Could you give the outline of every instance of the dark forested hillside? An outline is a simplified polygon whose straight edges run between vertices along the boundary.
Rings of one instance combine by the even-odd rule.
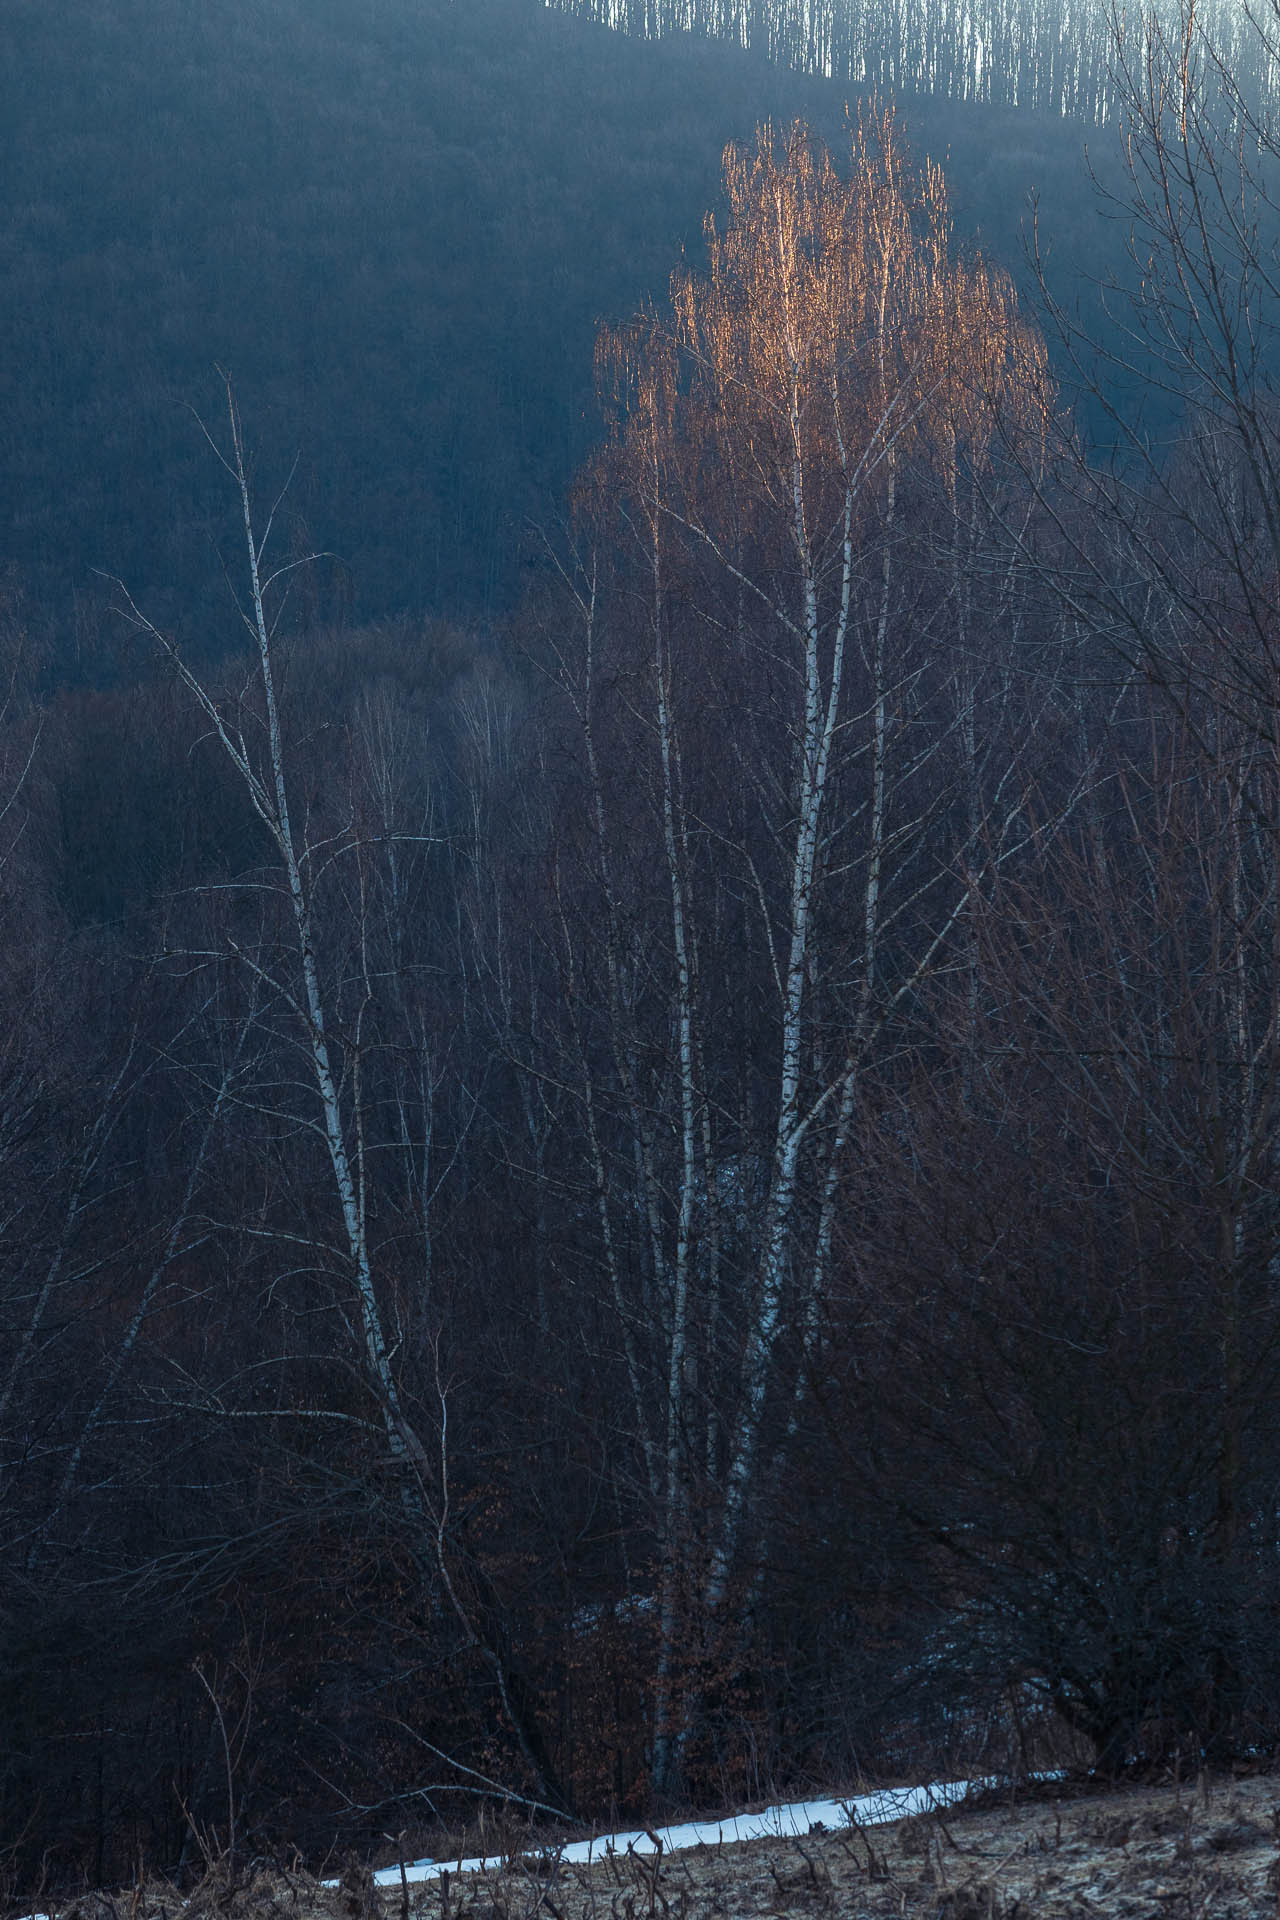
[[[662,292],[682,245],[697,248],[725,142],[801,112],[834,137],[849,89],[799,77],[726,45],[688,40],[644,46],[524,0],[215,1],[186,11],[151,0],[15,0],[5,10],[0,78],[0,174],[7,186],[0,273],[4,557],[70,646],[107,597],[94,569],[124,577],[157,616],[215,629],[226,605],[215,545],[225,531],[218,477],[188,410],[213,403],[215,363],[234,373],[255,440],[280,457],[303,456],[288,504],[293,542],[334,552],[326,609],[363,619],[409,608],[453,615],[510,604],[525,522],[555,517],[573,468],[597,431],[590,370],[595,326]],[[1087,220],[1079,133],[1051,121],[920,109],[919,144],[951,156],[960,227],[987,224],[1004,256],[1015,257],[1027,192],[1048,183],[1056,211]],[[1069,255],[1089,253],[1059,222],[1054,233]]]
[[[1078,127],[965,102],[860,100],[702,35],[633,36],[515,1],[215,0],[185,20],[151,0],[14,5],[4,17],[6,567],[0,597],[0,1912],[28,1913],[151,1866],[237,1885],[249,1861],[453,1846],[472,1815],[577,1824],[925,1770],[1182,1770],[1280,1753],[1280,271],[1273,245],[1280,136],[1192,14],[1117,45],[1126,141],[1082,165]],[[1028,297],[1017,225],[1037,185],[1050,297]]]

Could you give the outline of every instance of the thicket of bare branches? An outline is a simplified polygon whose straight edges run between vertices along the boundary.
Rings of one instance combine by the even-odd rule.
[[[1277,1071],[1280,1067],[1280,794],[1273,672],[1277,460],[1264,342],[1272,273],[1248,195],[1268,191],[1266,127],[1221,146],[1246,109],[1190,23],[1122,72],[1133,133],[1137,316],[1187,407],[1172,451],[1130,434],[1107,469],[1080,454],[1039,333],[994,265],[953,252],[942,177],[907,157],[891,114],[868,114],[836,157],[797,128],[726,156],[727,213],[668,301],[599,343],[608,433],[505,649],[433,628],[331,639],[293,618],[272,513],[229,388],[208,433],[240,513],[243,654],[206,673],[124,593],[122,606],[159,665],[138,693],[38,700],[11,620],[12,688],[0,720],[4,1048],[0,1058],[0,1624],[10,1688],[0,1740],[0,1822],[18,1875],[121,1877],[140,1852],[176,1870],[211,1845],[373,1846],[498,1797],[559,1820],[727,1798],[869,1769],[1024,1760],[1056,1725],[1107,1768],[1273,1746],[1280,1735],[1275,1517]],[[95,924],[59,860],[60,820],[112,733],[130,733],[137,869],[111,879],[127,911]]]

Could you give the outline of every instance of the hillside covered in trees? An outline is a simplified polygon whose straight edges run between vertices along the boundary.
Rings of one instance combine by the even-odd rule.
[[[0,86],[0,160],[8,191],[0,283],[5,563],[52,629],[60,663],[100,676],[116,647],[95,645],[110,598],[98,571],[126,577],[152,607],[217,649],[223,629],[225,506],[189,409],[216,405],[216,366],[231,369],[263,445],[302,460],[289,500],[290,537],[336,556],[323,585],[328,618],[489,615],[518,598],[528,525],[555,521],[575,468],[599,431],[590,373],[595,328],[660,295],[683,247],[697,252],[726,142],[802,115],[831,140],[839,138],[849,87],[805,79],[716,42],[638,45],[525,0],[386,0],[386,4],[219,1],[184,14],[150,0],[71,0],[63,9],[17,0],[7,9]],[[1048,193],[1064,263],[1096,258],[1100,225],[1088,199],[1078,131],[1049,116],[974,115],[935,105],[916,130],[922,149],[950,157],[962,229],[989,226],[1012,263],[1032,188]]]
[[[1195,19],[1135,28],[1142,57],[1112,65],[1120,141],[1086,196],[1076,127],[966,102],[899,109],[692,33],[639,38],[539,8],[210,7],[184,26],[127,0],[89,14],[79,48],[23,9],[28,85],[3,68],[20,173],[4,309],[15,486],[0,738],[0,1889],[19,1903],[234,1853],[370,1856],[392,1837],[512,1809],[557,1828],[879,1775],[1067,1763],[1107,1775],[1272,1757],[1280,1743],[1280,1262],[1280,492],[1272,200],[1278,145],[1253,91]],[[1040,290],[1014,243],[1015,203],[1044,167]],[[1135,271],[1090,306],[1081,274]]]
[[[688,35],[744,47],[781,65],[867,89],[1016,107],[1102,124],[1122,114],[1126,92],[1122,70],[1128,58],[1142,59],[1141,14],[1095,4],[1059,5],[1050,0],[669,0],[545,0],[555,10],[646,40]],[[1254,104],[1268,97],[1280,71],[1280,52],[1268,32],[1264,15],[1226,0],[1209,0],[1196,10],[1198,24],[1239,87]],[[1178,22],[1177,10],[1157,7],[1167,22]]]

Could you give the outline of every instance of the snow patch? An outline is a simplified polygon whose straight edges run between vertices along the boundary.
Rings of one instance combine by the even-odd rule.
[[[655,1830],[642,1829],[603,1835],[550,1850],[552,1857],[567,1863],[588,1864],[613,1854],[673,1852],[701,1845],[716,1846],[773,1837],[803,1836],[813,1831],[882,1824],[955,1803],[972,1791],[999,1785],[995,1777],[886,1790],[855,1797],[780,1804],[757,1812],[683,1824]],[[420,1860],[405,1866],[404,1875],[411,1885],[445,1874],[498,1871],[506,1864],[506,1856],[445,1861]],[[378,1886],[400,1886],[401,1870],[395,1867],[379,1871],[373,1878]]]

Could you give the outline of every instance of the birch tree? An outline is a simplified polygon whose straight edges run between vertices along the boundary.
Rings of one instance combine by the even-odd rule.
[[[463,1652],[485,1669],[540,1800],[564,1807],[514,1648],[518,1637],[483,1569],[460,1543],[456,1511],[458,1467],[440,1311],[428,1308],[433,1282],[433,1203],[458,1161],[477,1094],[450,1054],[420,987],[424,966],[406,951],[420,936],[420,878],[408,905],[409,873],[440,836],[430,813],[408,814],[396,789],[397,731],[389,715],[366,702],[355,721],[363,750],[360,778],[342,729],[328,722],[343,751],[319,776],[304,780],[286,727],[279,627],[289,575],[315,556],[274,565],[268,557],[282,494],[261,522],[256,519],[241,417],[228,379],[226,443],[205,435],[233,486],[243,546],[246,588],[240,611],[253,662],[248,676],[228,693],[196,673],[180,647],[124,593],[128,614],[162,651],[234,773],[270,852],[261,870],[232,879],[228,893],[257,906],[257,922],[233,915],[215,945],[182,953],[182,965],[235,965],[250,983],[268,1077],[254,1089],[237,1086],[233,1102],[262,1128],[318,1147],[329,1191],[325,1219],[268,1220],[263,1232],[289,1247],[289,1262],[337,1272],[331,1319],[337,1391],[319,1405],[280,1404],[237,1414],[220,1394],[205,1409],[231,1417],[309,1420],[376,1441],[399,1535],[436,1604],[452,1621]],[[379,1209],[393,1164],[401,1174],[398,1206],[410,1225],[408,1254],[380,1264]],[[445,1140],[439,1138],[446,1067],[454,1122]],[[353,1407],[345,1384],[353,1376],[362,1390]]]
[[[870,115],[855,128],[847,176],[802,128],[726,154],[726,220],[708,222],[708,271],[674,276],[670,310],[603,337],[598,354],[614,435],[582,497],[591,563],[570,574],[580,651],[557,650],[560,677],[579,725],[603,964],[592,1012],[601,1043],[577,1048],[594,1157],[604,1258],[634,1352],[628,1362],[654,1483],[661,1557],[654,1769],[663,1788],[678,1780],[695,1702],[678,1700],[679,1595],[708,1633],[758,1564],[769,1494],[785,1476],[787,1441],[819,1357],[834,1224],[860,1086],[924,980],[951,953],[969,894],[1018,841],[1026,733],[1001,680],[999,738],[975,742],[972,689],[991,664],[957,623],[955,574],[940,594],[924,560],[930,472],[950,473],[953,542],[961,542],[955,474],[992,464],[993,421],[1034,442],[1044,358],[1005,281],[980,261],[953,261],[942,177],[910,166],[891,115]],[[617,1252],[631,1222],[645,1223],[640,1274],[620,1276]],[[603,1058],[613,1059],[611,1166],[600,1150]],[[583,932],[564,916],[562,949],[577,955]],[[572,959],[581,1024],[585,957]],[[645,926],[644,947],[628,946],[629,921]]]

